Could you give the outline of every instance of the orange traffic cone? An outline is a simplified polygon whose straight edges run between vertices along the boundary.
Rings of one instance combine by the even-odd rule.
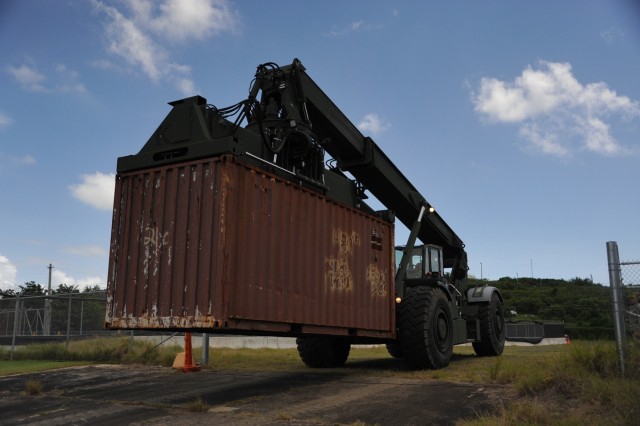
[[[191,333],[186,331],[185,336],[185,358],[184,365],[182,368],[182,372],[189,372],[200,371],[201,367],[193,363],[192,349],[191,338]]]

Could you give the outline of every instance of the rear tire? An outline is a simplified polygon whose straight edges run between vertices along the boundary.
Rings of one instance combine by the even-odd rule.
[[[397,358],[403,358],[404,356],[402,349],[399,343],[397,342],[391,342],[386,344],[386,347],[388,352],[392,357]]]
[[[308,366],[314,368],[334,368],[344,365],[349,355],[350,349],[350,344],[346,339],[337,337],[322,337],[300,337],[296,339],[297,348],[302,361]]]
[[[503,305],[498,294],[494,292],[489,303],[484,303],[478,306],[478,310],[480,325],[480,329],[481,341],[472,343],[475,353],[479,356],[497,356],[502,354],[504,349],[506,337],[506,330]]]
[[[404,300],[399,309],[399,340],[406,364],[412,369],[422,369],[426,368],[437,369],[445,367],[449,364],[453,348],[453,322],[448,299],[441,289],[430,287],[408,287],[406,291]]]

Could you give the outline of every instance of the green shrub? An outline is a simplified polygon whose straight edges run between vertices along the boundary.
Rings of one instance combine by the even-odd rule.
[[[612,342],[596,341],[579,341],[571,345],[568,360],[565,360],[565,365],[571,369],[577,369],[589,374],[594,374],[603,377],[611,377],[617,375],[619,370],[616,349]]]

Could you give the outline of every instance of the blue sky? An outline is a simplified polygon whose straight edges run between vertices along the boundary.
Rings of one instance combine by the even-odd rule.
[[[640,259],[640,4],[636,1],[400,1],[160,1],[2,0],[0,10],[0,288],[14,288],[30,280],[47,285],[49,263],[53,264],[53,284],[106,285],[113,185],[117,157],[137,153],[170,109],[167,102],[198,94],[221,108],[245,99],[257,65],[268,61],[288,65],[297,56],[317,83],[361,130],[375,140],[466,243],[472,275],[493,279],[515,275],[555,278],[592,277],[595,282],[608,283],[605,242],[618,241],[622,260]],[[400,227],[397,234],[402,243],[408,233]]]

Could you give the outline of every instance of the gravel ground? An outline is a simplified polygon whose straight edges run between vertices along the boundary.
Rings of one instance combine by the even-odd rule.
[[[288,424],[303,425],[367,424],[394,425],[454,424],[457,420],[470,417],[488,410],[508,394],[508,389],[493,385],[459,384],[433,380],[381,377],[361,374],[350,368],[288,372],[250,372],[225,370],[184,373],[168,368],[146,366],[92,365],[28,374],[0,377],[0,424],[63,425],[89,423],[93,425],[149,424],[160,425],[227,424],[236,425]],[[41,382],[43,393],[36,396],[25,395],[26,383],[30,380]],[[189,405],[199,400],[203,401],[198,412],[189,411]]]

